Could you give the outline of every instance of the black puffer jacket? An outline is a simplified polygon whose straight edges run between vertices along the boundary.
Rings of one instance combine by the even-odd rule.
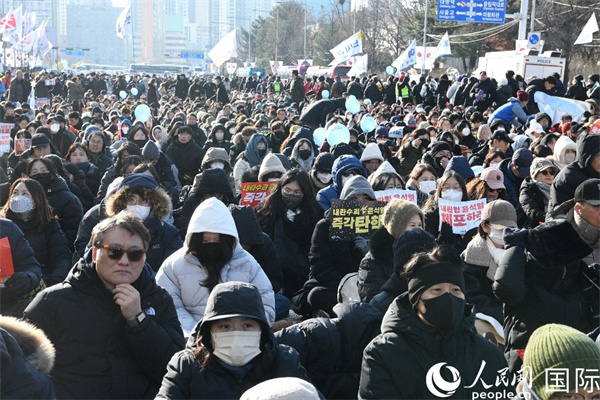
[[[476,333],[474,327],[474,316],[468,304],[465,308],[465,315],[458,328],[445,334],[435,328],[425,325],[418,317],[408,301],[408,292],[394,299],[384,317],[381,328],[381,334],[373,339],[364,352],[358,399],[438,399],[427,389],[426,376],[431,367],[439,363],[446,363],[460,371],[461,383],[454,393],[446,398],[453,399],[471,399],[475,393],[496,392],[497,387],[485,388],[481,382],[494,383],[501,369],[507,366],[500,349]],[[476,380],[483,360],[487,362],[479,380]],[[465,388],[473,382],[477,382],[473,388]],[[451,376],[445,376],[445,381],[452,382]]]
[[[172,299],[167,292],[156,284],[148,267],[144,268],[139,278],[131,285],[140,292],[142,310],[146,311],[147,317],[141,324],[132,327],[127,324],[113,298],[113,294],[106,289],[97,274],[90,257],[88,261],[81,260],[74,266],[66,281],[40,292],[24,312],[24,318],[43,330],[56,348],[56,363],[52,376],[58,398],[154,398],[158,390],[168,362],[173,355],[184,347],[184,339]]]
[[[496,88],[489,78],[487,78],[483,81],[478,81],[472,88],[469,94],[470,100],[470,104],[476,107],[478,112],[483,112],[495,102],[497,98]],[[487,96],[477,101],[477,97],[480,91],[480,90]]]
[[[358,274],[358,288],[361,301],[365,302],[369,302],[374,296],[380,292],[383,285],[387,281],[394,271],[393,264],[393,246],[394,238],[384,227],[380,227],[373,235],[369,243],[369,251],[364,257],[360,263]]]
[[[173,162],[179,171],[179,180],[182,185],[191,184],[195,176],[199,171],[202,163],[201,148],[192,140],[184,144],[175,139],[167,149],[166,154]]]
[[[74,243],[76,237],[79,224],[83,216],[83,208],[80,201],[69,189],[65,180],[61,178],[57,178],[48,185],[48,187],[44,187],[48,201],[52,208],[54,213],[57,217],[59,223],[63,232],[70,243]]]
[[[534,180],[529,177],[522,182],[519,197],[519,203],[516,208],[518,225],[521,227],[530,228],[534,228],[545,222],[548,201]]]

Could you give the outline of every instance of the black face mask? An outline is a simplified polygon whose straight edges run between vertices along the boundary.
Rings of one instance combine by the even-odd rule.
[[[131,142],[136,144],[140,149],[140,150],[143,149],[143,148],[148,141],[149,140],[131,140]]]
[[[5,118],[6,122],[13,122],[15,121],[14,116],[6,116]]]
[[[288,209],[294,210],[299,206],[303,199],[303,195],[293,195],[287,194],[282,192],[281,195],[282,195],[282,199],[284,203]]]
[[[446,157],[438,157],[434,158],[434,159],[436,163],[439,167],[442,167],[441,162],[442,159]]]
[[[199,250],[195,254],[202,265],[206,264],[217,265],[221,266],[231,259],[231,254],[224,254],[221,243],[202,243]]]
[[[305,161],[309,159],[312,153],[313,152],[309,149],[302,149],[304,150],[299,150],[298,153],[301,159],[305,160]]]
[[[40,173],[32,175],[29,177],[37,181],[45,188],[52,182],[53,182],[54,178],[50,172],[43,172],[45,173]]]
[[[276,139],[281,140],[285,138],[286,136],[285,132],[283,131],[275,131],[274,134]]]
[[[431,324],[441,330],[446,332],[456,329],[463,318],[465,305],[465,300],[448,293],[442,295],[428,300],[421,299],[427,311],[422,316]]]
[[[261,150],[258,150],[259,157],[262,158],[266,155],[267,150],[265,149]]]
[[[425,149],[429,146],[430,142],[430,140],[426,139],[421,139],[421,146],[419,146]]]

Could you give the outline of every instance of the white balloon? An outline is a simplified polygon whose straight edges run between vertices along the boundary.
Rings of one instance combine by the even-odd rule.
[[[129,82],[131,80],[131,76],[130,75],[126,75],[125,78],[126,82]]]
[[[330,146],[334,146],[340,143],[344,143],[348,144],[350,141],[350,134],[349,130],[345,125],[339,124],[334,124],[328,129],[327,136],[327,140]]]
[[[360,126],[363,132],[368,132],[366,133],[373,131],[377,126],[377,124],[374,118],[370,115],[364,115],[361,120],[360,122]]]

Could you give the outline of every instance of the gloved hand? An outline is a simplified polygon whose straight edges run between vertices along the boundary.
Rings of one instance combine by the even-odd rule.
[[[30,277],[26,274],[22,272],[18,272],[11,276],[5,283],[5,287],[2,291],[3,297],[6,296],[11,299],[15,299],[21,296],[31,290],[31,281]]]
[[[452,245],[454,242],[454,236],[451,225],[445,222],[442,222],[442,225],[437,238],[436,241],[439,244],[445,244]]]
[[[361,236],[356,236],[354,239],[353,244],[354,242],[354,248],[361,252],[361,254],[365,255],[369,250],[369,243],[367,239]]]
[[[503,237],[505,245],[505,249],[513,247],[517,247],[526,248],[527,245],[528,229],[508,228],[504,229]]]

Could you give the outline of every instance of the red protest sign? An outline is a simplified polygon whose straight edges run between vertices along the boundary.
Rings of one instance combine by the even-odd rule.
[[[276,186],[278,181],[271,181],[269,182],[252,182],[242,183],[241,187],[242,191],[240,205],[248,205],[253,208],[254,208],[267,197]]]

